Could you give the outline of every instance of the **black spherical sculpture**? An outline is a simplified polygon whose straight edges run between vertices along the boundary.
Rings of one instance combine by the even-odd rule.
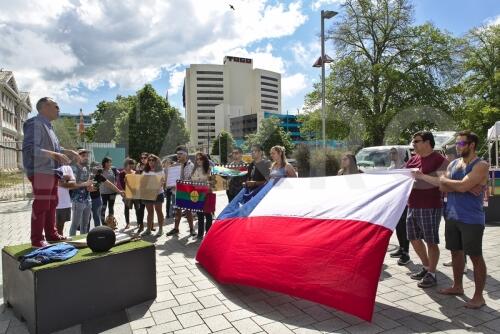
[[[87,238],[87,244],[90,249],[94,252],[105,252],[109,250],[114,246],[116,239],[115,233],[110,227],[106,226],[99,226],[94,228],[88,233]]]

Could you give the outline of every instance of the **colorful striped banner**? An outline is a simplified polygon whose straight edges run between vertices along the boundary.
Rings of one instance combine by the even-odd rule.
[[[176,196],[175,207],[195,212],[203,212],[204,207],[208,192],[209,192],[209,184],[204,182],[200,182],[184,181],[178,180],[176,184]]]

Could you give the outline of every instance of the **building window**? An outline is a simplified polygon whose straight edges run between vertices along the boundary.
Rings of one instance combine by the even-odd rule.
[[[221,75],[224,73],[220,71],[198,71],[195,73],[200,74],[214,74]]]
[[[269,95],[265,94],[261,94],[261,97],[268,98],[278,99],[278,96]]]
[[[201,120],[215,120],[215,116],[198,116],[198,118],[196,119]]]
[[[219,105],[219,103],[198,103],[197,106],[200,107],[213,107]]]
[[[197,93],[200,94],[223,94],[223,91],[216,91],[198,90]]]
[[[197,80],[200,81],[223,81],[223,78],[208,78],[198,77]]]
[[[261,76],[262,79],[265,79],[277,82],[278,80],[279,79],[271,77],[265,76]]]
[[[223,84],[197,84],[197,87],[212,87],[223,88]]]
[[[271,110],[278,111],[278,108],[266,106],[262,106],[261,109],[266,110]]]
[[[276,84],[274,84],[261,81],[261,85],[263,85],[275,87],[277,88],[279,86]]]
[[[223,97],[197,97],[197,100],[213,100],[222,101],[223,99]]]
[[[215,123],[197,123],[198,126],[210,126],[214,127],[215,125]]]
[[[198,110],[199,115],[201,113],[206,114],[213,113],[211,114],[215,113],[215,110]]]
[[[278,102],[266,100],[263,100],[260,102],[268,104],[278,105]]]

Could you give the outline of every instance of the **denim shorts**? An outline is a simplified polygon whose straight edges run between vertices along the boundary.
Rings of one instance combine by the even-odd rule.
[[[442,208],[408,208],[406,226],[408,240],[420,240],[422,239],[426,242],[432,244],[439,244],[439,229],[442,213]]]

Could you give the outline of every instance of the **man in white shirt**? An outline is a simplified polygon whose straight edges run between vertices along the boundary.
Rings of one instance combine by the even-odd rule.
[[[71,210],[72,204],[70,196],[69,190],[74,187],[75,183],[75,178],[71,166],[67,165],[62,165],[59,169],[62,173],[63,177],[59,180],[58,187],[58,204],[56,208],[56,227],[59,234],[63,236],[64,225],[66,221],[71,221]]]

